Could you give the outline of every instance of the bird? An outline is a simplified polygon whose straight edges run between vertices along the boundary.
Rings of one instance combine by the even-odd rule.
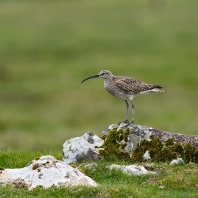
[[[134,118],[135,106],[133,100],[137,96],[153,92],[164,92],[163,86],[159,85],[155,85],[149,84],[142,82],[139,80],[131,77],[119,76],[114,76],[110,71],[106,70],[102,70],[99,74],[96,74],[88,77],[82,80],[81,83],[85,82],[87,80],[94,78],[103,78],[104,80],[104,86],[105,90],[114,96],[120,98],[124,100],[126,105],[126,116],[124,121],[122,122],[129,123],[130,123],[128,119],[128,113],[129,105],[128,101],[130,100],[131,101],[132,111],[132,124],[135,124]]]

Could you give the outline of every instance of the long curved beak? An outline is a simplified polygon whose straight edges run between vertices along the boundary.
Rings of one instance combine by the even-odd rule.
[[[82,83],[87,80],[89,79],[96,78],[100,76],[99,74],[95,74],[97,75],[93,75],[88,77],[81,81],[81,83]]]

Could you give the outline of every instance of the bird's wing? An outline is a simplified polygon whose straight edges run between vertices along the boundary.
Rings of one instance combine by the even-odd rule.
[[[138,80],[134,78],[119,76],[119,78],[114,78],[114,82],[117,87],[120,91],[122,91],[127,94],[131,94],[136,95],[140,93],[141,92],[142,92],[152,89],[153,85],[147,84]]]

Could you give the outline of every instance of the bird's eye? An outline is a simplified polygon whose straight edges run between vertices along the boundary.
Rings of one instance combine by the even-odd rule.
[[[103,75],[105,75],[105,73],[100,74]]]

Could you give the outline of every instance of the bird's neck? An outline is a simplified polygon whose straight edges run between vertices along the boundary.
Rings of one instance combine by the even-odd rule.
[[[107,89],[112,83],[112,78],[107,78],[109,79],[104,79],[104,88]]]

